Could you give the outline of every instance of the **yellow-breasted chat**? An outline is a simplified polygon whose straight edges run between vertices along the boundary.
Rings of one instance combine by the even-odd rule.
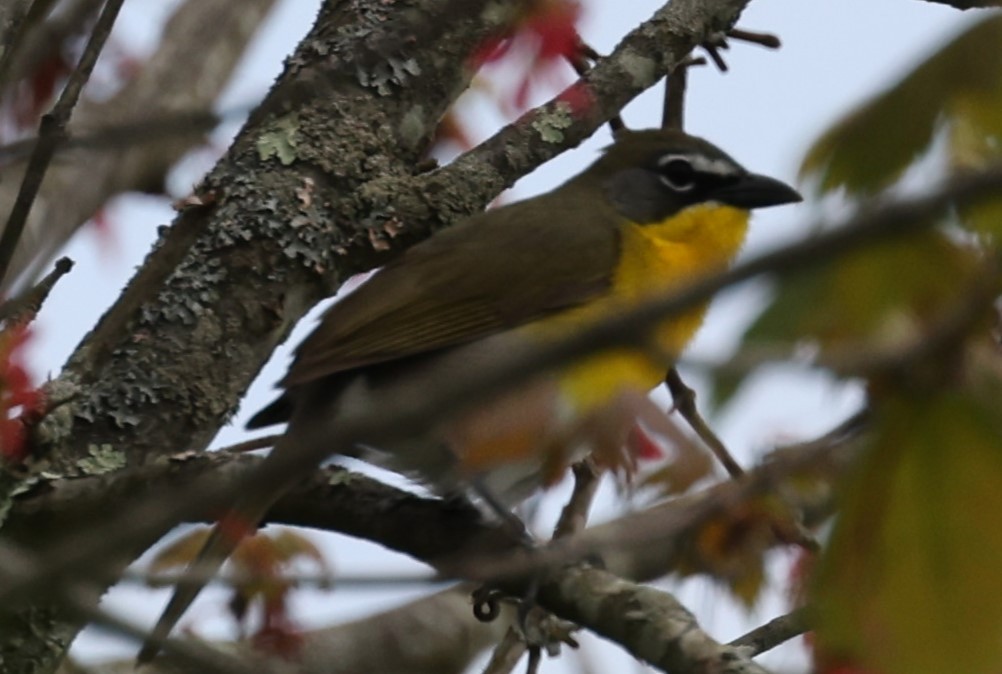
[[[280,384],[284,394],[250,420],[250,429],[288,421],[288,429],[274,451],[291,452],[323,442],[344,410],[379,404],[380,389],[404,378],[429,385],[516,347],[559,338],[726,267],[744,244],[750,210],[800,201],[800,194],[783,182],[750,172],[709,142],[674,130],[621,131],[600,158],[579,174],[548,193],[479,214],[412,247],[327,311],[315,329],[296,349],[293,363]],[[515,503],[541,485],[550,452],[587,450],[587,435],[578,431],[596,418],[623,413],[620,400],[649,391],[664,379],[667,358],[679,355],[702,323],[705,305],[657,324],[648,342],[656,348],[620,348],[598,352],[569,367],[530,379],[522,386],[406,441],[371,449],[359,438],[360,455],[442,490],[453,490],[473,479],[504,503]],[[188,584],[179,588],[140,655],[140,661],[150,658],[201,588]],[[197,560],[201,572],[222,562],[239,541],[216,530]],[[276,486],[275,494],[255,495],[233,506],[245,522],[257,523],[286,485]]]

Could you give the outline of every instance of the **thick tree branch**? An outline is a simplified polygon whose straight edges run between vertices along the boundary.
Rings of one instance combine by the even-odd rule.
[[[838,473],[853,454],[845,443],[851,442],[859,427],[855,422],[814,443],[784,450],[777,458],[750,471],[742,481],[725,483],[704,493],[638,513],[557,542],[548,548],[528,555],[508,537],[503,527],[484,525],[475,514],[440,501],[421,499],[357,476],[345,480],[343,472],[331,468],[319,472],[276,505],[271,517],[290,523],[323,527],[367,538],[466,575],[489,581],[501,575],[515,580],[553,568],[553,580],[544,583],[541,596],[545,607],[619,641],[635,655],[664,666],[675,658],[703,657],[712,649],[717,659],[732,660],[733,652],[702,635],[691,646],[676,642],[670,630],[666,644],[635,644],[637,625],[612,610],[595,616],[596,596],[580,592],[594,582],[611,594],[609,601],[631,601],[638,614],[688,630],[697,629],[691,618],[670,596],[611,578],[610,572],[644,581],[664,574],[682,558],[692,537],[704,523],[756,495],[772,491],[791,475]],[[21,503],[10,524],[45,529],[49,521],[66,519],[67,510],[86,501],[74,492],[82,488],[96,509],[105,497],[118,501],[124,493],[138,490],[152,467],[127,473],[55,483],[51,490]],[[232,467],[239,472],[260,461],[257,457],[222,455],[210,462],[205,456],[183,457],[170,479],[180,481],[193,479],[192,470],[214,469],[220,490],[230,481],[225,472]],[[572,570],[569,581],[561,568],[580,559],[601,556],[610,571]],[[77,576],[83,571],[77,560],[69,560]],[[497,546],[494,553],[487,553],[483,541]],[[82,510],[78,516],[86,518],[89,510]],[[8,586],[4,601],[12,599]],[[451,547],[456,540],[461,548]]]
[[[766,670],[743,655],[738,649],[718,643],[703,631],[693,615],[669,593],[626,581],[606,571],[582,566],[564,569],[554,581],[544,585],[540,593],[540,600],[548,609],[621,645],[634,656],[657,667],[665,672],[688,672],[701,671],[725,674],[766,674]]]
[[[418,179],[412,189],[425,193],[440,194],[449,198],[434,197],[433,204],[439,211],[459,194],[474,194],[479,202],[485,203],[537,166],[590,136],[600,125],[613,117],[636,96],[652,86],[678,65],[709,35],[724,29],[735,21],[750,0],[676,0],[667,4],[648,20],[626,35],[609,56],[599,59],[587,73],[549,102],[530,111],[445,167]],[[407,205],[411,198],[397,201],[398,210],[408,214]],[[575,108],[566,102],[583,99],[592,103]],[[406,185],[393,187],[407,194]]]

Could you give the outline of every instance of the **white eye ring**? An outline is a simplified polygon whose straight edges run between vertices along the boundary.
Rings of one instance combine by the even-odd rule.
[[[671,190],[682,193],[688,192],[696,187],[696,172],[689,158],[683,155],[671,154],[660,158],[658,162],[659,174],[659,180]]]

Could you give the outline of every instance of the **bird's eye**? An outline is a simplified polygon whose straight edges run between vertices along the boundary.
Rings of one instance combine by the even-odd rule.
[[[659,162],[660,181],[675,192],[687,192],[693,189],[696,183],[696,172],[689,160],[683,157],[668,155]]]

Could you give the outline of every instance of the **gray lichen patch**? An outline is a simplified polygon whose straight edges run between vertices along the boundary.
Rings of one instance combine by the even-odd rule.
[[[403,144],[408,147],[419,147],[424,140],[427,133],[428,126],[424,106],[420,104],[415,104],[404,113],[399,124],[399,136]]]
[[[552,111],[542,114],[532,122],[532,126],[539,134],[541,139],[548,143],[561,143],[564,139],[564,130],[570,127],[573,122],[573,110],[570,104],[565,101],[558,101],[553,107]]]
[[[98,475],[118,470],[126,466],[126,457],[124,453],[107,444],[97,446],[92,444],[88,448],[89,456],[79,460],[76,464],[84,475]]]
[[[623,70],[630,77],[632,86],[641,89],[645,89],[651,86],[655,82],[658,77],[658,71],[657,64],[653,59],[639,54],[630,49],[624,51],[619,59]]]
[[[404,87],[412,77],[422,74],[421,67],[414,58],[390,57],[368,69],[360,66],[356,69],[356,76],[361,86],[374,88],[380,96],[390,96],[393,92],[393,87]]]

